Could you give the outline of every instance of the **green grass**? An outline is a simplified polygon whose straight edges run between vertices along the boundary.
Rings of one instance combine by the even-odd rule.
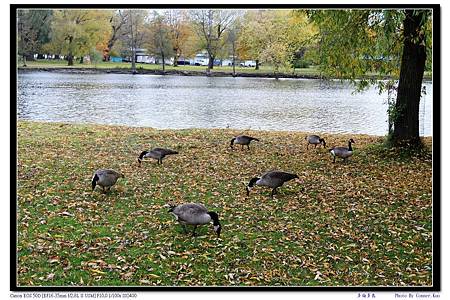
[[[242,132],[235,130],[157,130],[146,128],[80,125],[18,121],[18,286],[72,285],[215,286],[362,286],[432,286],[432,229],[431,158],[422,155],[396,159],[396,153],[381,148],[382,137],[354,135],[356,152],[347,164],[337,161],[334,165],[328,151],[319,148],[306,151],[304,133],[290,132],[245,131],[260,138],[262,142],[251,144],[251,151],[228,148],[230,137]],[[219,214],[223,229],[220,239],[215,236],[211,226],[198,227],[198,237],[186,236],[168,211],[167,204],[177,204],[187,202],[200,202]],[[297,173],[303,183],[291,181],[281,188],[273,200],[268,189],[255,188],[247,198],[243,186],[251,178],[271,169],[280,169]],[[105,196],[99,190],[91,191],[90,182],[93,172],[100,168],[113,168],[126,174]],[[138,169],[136,159],[141,150],[157,146],[177,149],[181,154],[164,159],[162,166],[148,160]],[[345,145],[349,135],[329,135],[324,136],[328,145]],[[429,148],[432,140],[428,138],[424,141]]]
[[[79,61],[74,61],[74,65],[72,68],[121,69],[131,70],[131,63],[105,62],[99,62],[98,64],[88,63],[79,64]],[[36,61],[27,61],[27,68],[68,68],[67,61],[61,60],[36,60]],[[262,74],[269,73],[273,73],[273,69],[271,66],[261,65],[259,70],[255,70],[254,68],[236,66],[236,73],[248,73],[253,74],[258,73]],[[191,71],[206,72],[206,66],[198,66],[182,65],[175,67],[167,64],[164,68],[168,71],[176,70],[177,71]],[[301,75],[307,75],[318,76],[320,71],[315,67],[296,69],[294,74]],[[163,70],[161,65],[137,63],[135,68],[146,70]],[[232,67],[228,66],[214,66],[211,72],[227,72],[232,73]],[[22,68],[22,63],[21,61],[17,64]],[[291,70],[289,74],[293,73]]]

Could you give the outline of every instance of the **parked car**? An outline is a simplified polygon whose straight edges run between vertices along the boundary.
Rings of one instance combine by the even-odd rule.
[[[207,53],[202,52],[197,54],[196,55],[194,59],[194,65],[199,66],[207,66],[209,61],[209,59]]]
[[[240,63],[240,66],[245,67],[256,67],[256,62],[252,60],[247,60],[245,61]]]
[[[180,65],[190,65],[190,61],[188,60],[177,60],[177,64]]]

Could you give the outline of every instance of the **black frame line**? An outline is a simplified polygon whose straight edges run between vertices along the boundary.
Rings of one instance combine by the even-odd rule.
[[[437,292],[441,291],[441,185],[441,145],[440,141],[441,137],[441,43],[441,23],[440,4],[434,3],[430,4],[296,4],[155,4],[151,5],[143,4],[10,4],[10,75],[11,83],[10,106],[10,175],[11,180],[10,211],[10,290],[17,292],[114,292],[149,292],[174,291],[179,292],[218,291],[259,292],[263,291],[278,292],[282,291],[311,292],[407,292]],[[432,10],[433,50],[432,60],[433,76],[433,100],[432,155],[432,246],[432,286],[273,286],[167,286],[27,286],[18,286],[17,261],[17,178],[17,84],[16,33],[16,10],[21,9],[134,9],[140,9],[363,9],[378,8],[395,9],[420,8]]]

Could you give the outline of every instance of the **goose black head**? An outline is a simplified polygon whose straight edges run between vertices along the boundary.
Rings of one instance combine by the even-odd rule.
[[[176,206],[177,205],[173,205],[169,204],[169,208],[168,212],[173,212]]]
[[[348,142],[348,149],[349,151],[353,151],[352,144],[353,143],[355,143],[353,139],[351,138]]]
[[[95,174],[92,179],[92,190],[93,192],[95,188],[98,180],[99,180],[99,178],[97,174]]]
[[[139,165],[141,165],[141,162],[143,158],[148,152],[149,151],[143,151],[139,156],[137,160],[138,160]]]
[[[230,144],[230,148],[233,149],[233,145],[236,138],[235,137],[231,139]]]
[[[210,216],[213,222],[214,230],[216,233],[218,237],[220,237],[221,229],[221,225],[219,221],[218,214],[215,212],[210,211],[208,213]]]
[[[246,187],[247,196],[249,196],[250,191],[251,189],[260,178],[256,177],[255,177],[253,178],[252,178]]]
[[[322,137],[321,139],[320,137],[319,142],[322,143],[324,148],[326,147],[326,143],[324,139]]]

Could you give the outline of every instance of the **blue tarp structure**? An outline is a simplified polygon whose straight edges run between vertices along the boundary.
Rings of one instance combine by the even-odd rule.
[[[122,58],[121,57],[117,57],[111,56],[110,59],[111,62],[122,62]]]

